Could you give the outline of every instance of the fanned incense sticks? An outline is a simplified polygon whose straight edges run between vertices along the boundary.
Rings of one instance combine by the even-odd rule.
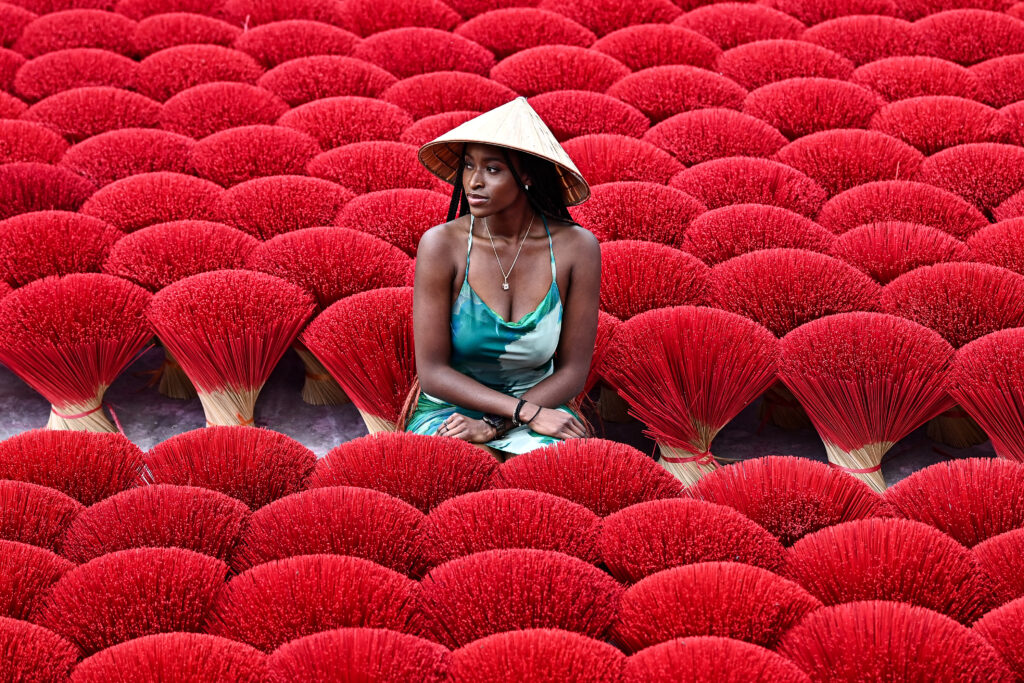
[[[50,277],[30,283],[0,300],[0,360],[53,405],[47,428],[58,429],[114,432],[115,426],[102,411],[104,393],[117,376],[141,351],[153,335],[144,314],[151,297],[144,289],[119,278],[101,274],[74,274],[61,277]]]
[[[662,453],[662,466],[688,485],[718,467],[710,451],[712,439],[725,425],[774,382],[778,355],[778,342],[767,329],[736,314],[709,308],[681,306],[642,313],[618,326],[602,367],[603,377],[630,403],[630,412],[647,425],[646,433],[657,441]]]
[[[294,339],[314,308],[313,298],[302,288],[270,275],[240,270],[219,270],[192,276],[163,289],[154,298],[148,316],[161,340],[174,355],[196,387],[209,425],[252,425],[256,398],[277,362]]]

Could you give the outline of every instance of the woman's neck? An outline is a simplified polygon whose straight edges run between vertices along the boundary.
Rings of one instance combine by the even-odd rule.
[[[522,238],[523,232],[534,217],[535,211],[526,200],[516,203],[501,211],[486,217],[486,225],[492,237],[500,237],[512,240]]]

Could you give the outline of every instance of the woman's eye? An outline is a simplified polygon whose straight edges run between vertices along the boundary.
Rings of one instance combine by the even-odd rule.
[[[494,173],[498,172],[498,169],[494,167],[487,167],[487,170],[492,173]]]

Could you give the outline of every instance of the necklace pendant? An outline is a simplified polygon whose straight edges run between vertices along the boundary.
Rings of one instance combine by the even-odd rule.
[[[508,290],[509,288],[509,284],[506,282],[504,282],[502,286],[503,290]]]

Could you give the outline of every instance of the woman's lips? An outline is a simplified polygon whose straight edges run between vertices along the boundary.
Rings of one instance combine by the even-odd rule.
[[[476,197],[471,195],[467,195],[467,200],[470,205],[479,205],[484,203],[489,200],[485,197]]]

